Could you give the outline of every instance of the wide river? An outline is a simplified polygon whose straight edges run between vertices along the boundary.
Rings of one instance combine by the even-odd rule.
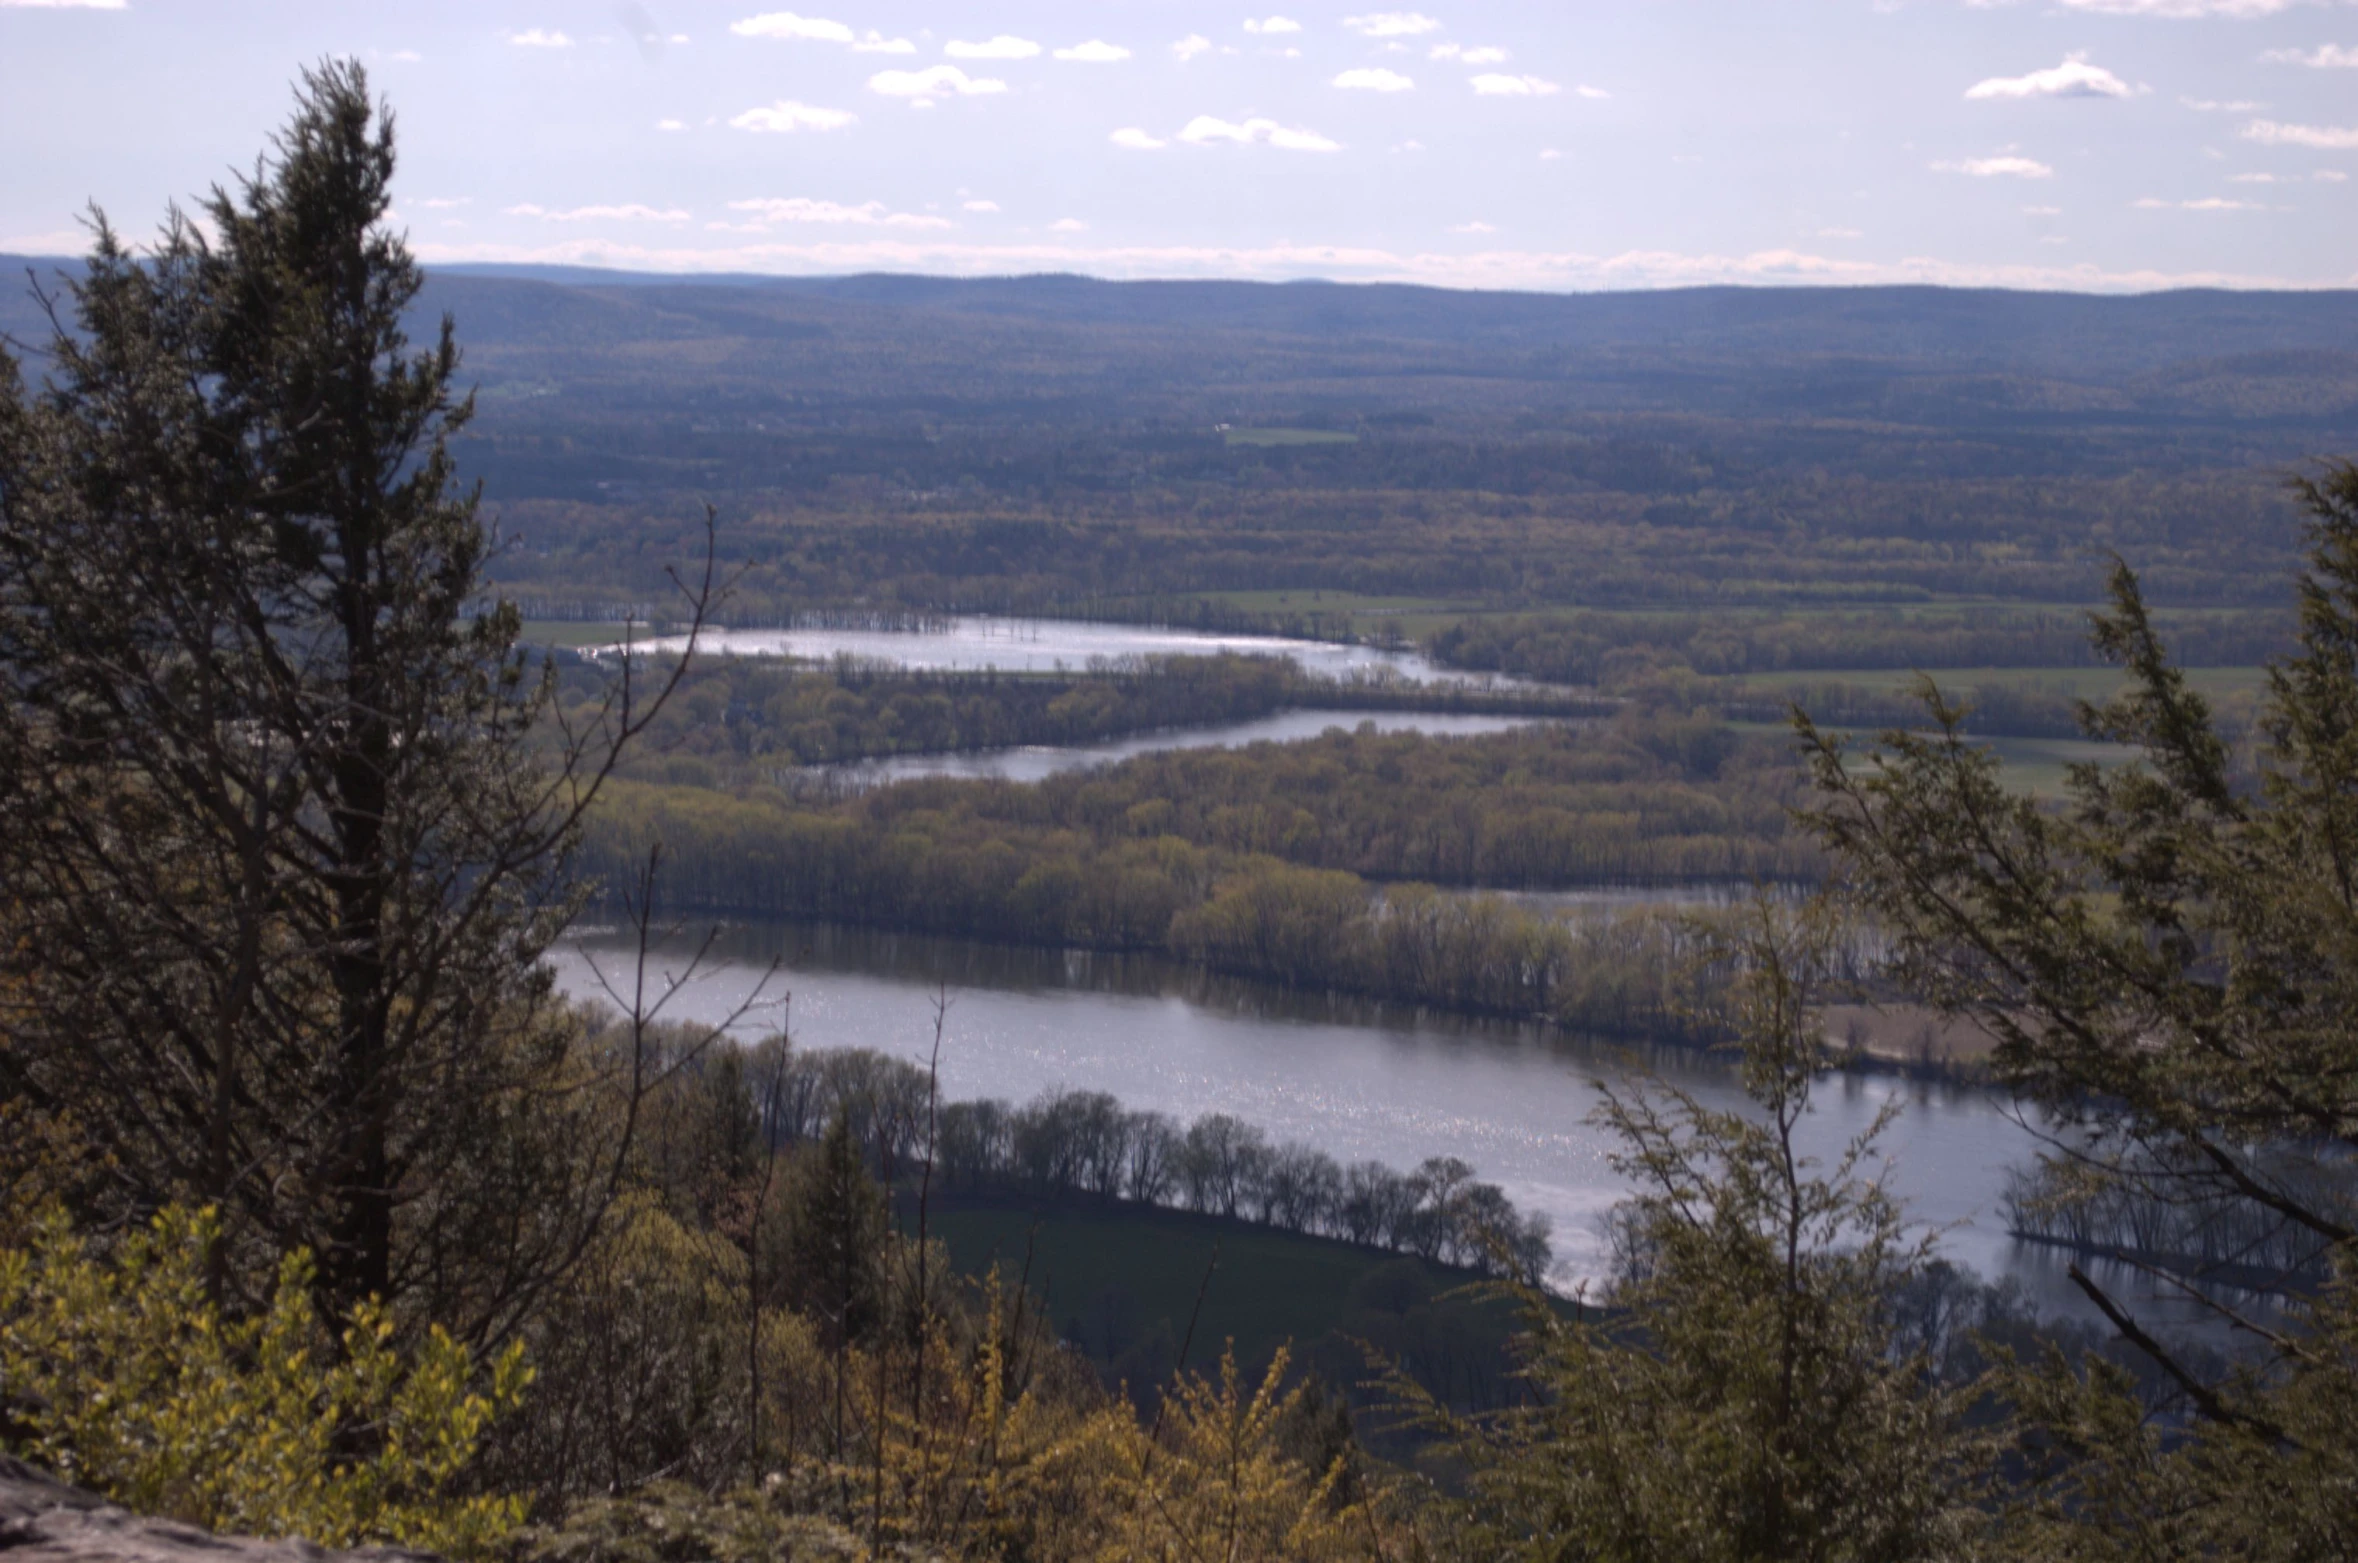
[[[845,656],[923,670],[994,670],[1029,673],[1084,672],[1092,662],[1162,655],[1253,655],[1291,658],[1312,676],[1341,679],[1383,677],[1419,682],[1529,687],[1513,679],[1443,669],[1419,653],[1283,637],[1221,633],[1093,621],[1031,620],[976,615],[950,618],[942,628],[909,631],[810,627],[779,630],[710,630],[698,639],[701,652],[742,656],[787,656],[816,661]],[[645,642],[645,650],[676,651],[688,644],[683,636]]]
[[[968,752],[905,755],[831,765],[818,769],[854,787],[869,787],[918,777],[997,778],[1029,783],[1063,771],[1115,763],[1142,754],[1177,749],[1242,747],[1259,742],[1295,742],[1314,738],[1330,728],[1354,729],[1365,723],[1382,732],[1417,731],[1436,736],[1459,736],[1499,732],[1529,724],[1530,718],[1474,713],[1371,712],[1298,709],[1233,723],[1158,730],[1091,744],[1033,746]]]
[[[931,1044],[935,995],[951,999],[941,1070],[946,1095],[1023,1100],[1052,1087],[1094,1089],[1183,1120],[1218,1110],[1349,1161],[1372,1157],[1405,1169],[1432,1155],[1460,1156],[1524,1207],[1552,1217],[1562,1282],[1597,1276],[1605,1257],[1600,1218],[1631,1186],[1614,1164],[1616,1140],[1590,1120],[1601,1090],[1677,1088],[1712,1109],[1748,1107],[1728,1062],[1683,1049],[1630,1047],[1538,1027],[1475,1020],[1207,976],[1154,958],[1036,950],[819,924],[775,923],[724,927],[705,965],[665,1001],[664,1018],[713,1024],[732,1014],[767,976],[766,1003],[735,1026],[748,1039],[787,1025],[800,1048],[869,1048],[922,1063]],[[1897,1112],[1874,1168],[1951,1257],[1990,1278],[2015,1277],[2048,1309],[2087,1315],[2055,1251],[2017,1243],[2005,1234],[2000,1204],[2010,1171],[2033,1160],[2038,1143],[2007,1103],[1982,1090],[1881,1074],[1834,1074],[1820,1084],[1804,1137],[1811,1154],[1828,1161],[1887,1109]],[[1219,651],[1292,657],[1313,675],[1463,682],[1419,655],[1318,642],[1096,623],[973,617],[927,632],[813,629],[708,632],[701,648],[735,655],[848,656],[931,670],[1084,671],[1092,660]],[[1513,717],[1299,711],[1249,722],[1145,734],[1097,745],[913,757],[835,768],[841,778],[862,785],[920,775],[1000,776],[1021,781],[1158,749],[1308,738],[1333,725],[1475,734],[1517,725]],[[600,998],[599,973],[627,988],[625,942],[592,929],[556,953],[560,986],[579,997]],[[1725,898],[1724,889],[1594,890],[1525,897],[1567,911]],[[649,975],[653,992],[676,980],[685,945]],[[2146,1317],[2186,1316],[2166,1299],[2145,1299]]]
[[[769,1006],[738,1026],[750,1038],[786,1022],[803,1048],[866,1047],[922,1063],[930,1043],[935,993],[951,998],[941,1083],[947,1096],[1023,1099],[1057,1085],[1108,1091],[1133,1108],[1156,1108],[1181,1119],[1222,1110],[1346,1160],[1374,1157],[1404,1169],[1431,1155],[1459,1155],[1526,1207],[1552,1216],[1564,1280],[1595,1275],[1603,1257],[1598,1219],[1629,1187],[1612,1163],[1613,1137],[1588,1121],[1603,1081],[1626,1091],[1653,1077],[1717,1108],[1744,1105],[1726,1063],[1684,1050],[1630,1048],[1549,1030],[1301,994],[1195,973],[1158,959],[1025,949],[813,923],[724,927],[707,967],[673,996],[665,1017],[714,1023],[742,1002],[774,960]],[[1943,1252],[1989,1276],[2016,1275],[2049,1307],[2078,1311],[2058,1257],[2007,1238],[1998,1211],[2008,1169],[2030,1159],[2036,1142],[2004,1104],[1980,1090],[1876,1074],[1833,1074],[1820,1084],[1806,1138],[1814,1154],[1829,1157],[1889,1105],[1900,1114],[1885,1138],[1881,1173],[1920,1221],[1942,1229]],[[593,961],[622,987],[630,974],[621,940],[592,929],[557,954],[561,986],[585,998],[597,995]],[[682,950],[650,973],[651,992],[676,979]]]

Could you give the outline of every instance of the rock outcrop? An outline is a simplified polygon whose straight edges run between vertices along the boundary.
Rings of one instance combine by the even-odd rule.
[[[304,1541],[225,1537],[171,1521],[136,1516],[91,1493],[67,1485],[29,1464],[0,1454],[0,1559],[8,1563],[441,1563],[431,1555],[388,1548],[331,1551]]]

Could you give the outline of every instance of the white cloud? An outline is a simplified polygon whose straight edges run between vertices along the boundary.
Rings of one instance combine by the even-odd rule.
[[[658,121],[655,127],[661,132],[683,132],[687,127],[681,120],[666,118]]]
[[[1539,161],[1552,161],[1561,159],[1563,155],[1559,149],[1553,148],[1542,149],[1538,154]]]
[[[659,209],[640,204],[594,205],[558,210],[547,209],[531,202],[503,208],[504,215],[528,217],[557,222],[600,221],[642,221],[672,223],[687,221],[691,214],[681,209]]]
[[[1939,161],[1930,165],[1934,170],[1959,173],[1978,178],[2009,177],[2040,179],[2051,177],[2054,171],[2050,166],[2029,158],[2016,155],[2002,155],[1991,157],[1953,161]]]
[[[1331,84],[1338,88],[1392,93],[1413,90],[1413,80],[1406,75],[1381,67],[1362,67],[1346,70],[1334,77]]]
[[[2358,128],[2288,124],[2255,119],[2242,130],[2243,137],[2266,144],[2300,146],[2323,150],[2358,150]]]
[[[472,198],[452,198],[439,197],[421,199],[416,204],[421,208],[438,210],[454,208],[471,204]]]
[[[880,95],[930,101],[938,97],[984,95],[1002,93],[1008,90],[1006,82],[998,79],[969,77],[959,66],[937,65],[920,71],[890,70],[877,73],[869,78],[868,87]]]
[[[1829,239],[1851,240],[1863,237],[1863,231],[1855,228],[1839,227],[1830,227],[1817,230],[1817,237]]]
[[[1299,22],[1282,15],[1272,15],[1262,19],[1247,19],[1242,26],[1248,34],[1269,35],[1298,34],[1303,30]]]
[[[561,49],[574,47],[574,41],[565,32],[534,28],[507,34],[507,41],[514,46],[538,48]]]
[[[1495,225],[1476,220],[1452,226],[1447,230],[1453,233],[1483,235],[1497,232]]]
[[[756,15],[731,23],[729,31],[738,36],[851,44],[855,39],[854,30],[842,22],[812,17],[803,17],[789,10]]]
[[[1420,13],[1393,11],[1346,18],[1342,24],[1345,28],[1366,37],[1377,38],[1392,38],[1421,35],[1439,30],[1442,25],[1438,20]]]
[[[2293,49],[2270,50],[2260,57],[2263,61],[2298,65],[2322,69],[2345,68],[2358,69],[2358,47],[2326,43],[2308,51]]]
[[[2183,97],[2179,100],[2183,106],[2198,112],[2222,112],[2240,114],[2254,113],[2266,106],[2258,102],[2226,100],[2203,100]]]
[[[731,118],[728,123],[734,128],[746,131],[788,133],[804,130],[831,131],[852,124],[858,116],[845,111],[807,105],[793,100],[781,100],[769,106],[753,108]]]
[[[986,60],[1016,60],[1034,57],[1041,52],[1041,45],[1034,41],[1010,35],[1001,34],[982,41],[952,40],[945,45],[944,53],[952,58]]]
[[[1123,127],[1112,132],[1109,138],[1115,145],[1131,150],[1156,150],[1164,147],[1168,144],[1140,127]]]
[[[2211,17],[2250,19],[2275,15],[2310,0],[2059,0],[2062,9],[2093,14],[2174,19],[2193,19]],[[2014,0],[1966,0],[1969,7],[1982,9],[2011,4]]]
[[[2342,183],[2348,181],[2349,175],[2339,170],[2318,170],[2311,176],[2315,180],[2321,182]]]
[[[2022,208],[2022,212],[2026,215],[2044,217],[2063,216],[2063,209],[2057,206],[2049,205],[2027,205]]]
[[[2262,204],[2215,197],[2183,200],[2174,202],[2146,196],[2133,202],[2134,207],[2147,210],[2166,209],[2178,209],[2195,211],[2266,210]]]
[[[1513,75],[1494,73],[1486,73],[1473,76],[1470,83],[1476,94],[1496,96],[1544,96],[1551,95],[1561,90],[1558,84],[1532,75]]]
[[[67,256],[87,253],[91,237],[86,230],[73,229],[35,233],[0,236],[0,253],[23,256]],[[90,9],[120,9],[112,6],[95,7]]]
[[[384,57],[391,62],[405,64],[422,62],[424,57],[419,51],[408,49],[399,49],[388,54]],[[0,3],[7,3],[7,0],[0,0]]]
[[[1608,91],[1583,82],[1574,89],[1577,95],[1585,99],[1594,100],[1609,100],[1613,95]]]
[[[127,10],[127,0],[0,0],[0,8],[10,7],[44,9],[80,9],[114,11]],[[59,235],[41,236],[53,239]]]
[[[1194,118],[1178,134],[1177,139],[1194,145],[1266,145],[1280,150],[1326,152],[1340,151],[1340,144],[1316,132],[1300,127],[1286,127],[1271,119],[1255,117],[1236,123],[1205,115]]]
[[[977,213],[998,213],[1001,209],[997,202],[985,199],[971,199],[962,203],[962,210]]]
[[[1058,220],[1050,225],[1051,232],[1072,233],[1086,231],[1089,226],[1085,221],[1068,217]]]
[[[1191,34],[1169,46],[1179,61],[1184,63],[1202,54],[1212,51],[1214,47],[1212,41],[1200,34]]]
[[[1975,101],[2042,98],[2128,98],[2137,91],[2108,69],[2089,64],[2085,53],[2072,53],[2058,66],[2033,71],[2017,77],[1992,77],[1979,82],[1965,91],[1965,99]]]
[[[1503,63],[1510,58],[1509,51],[1493,46],[1465,47],[1455,43],[1443,43],[1432,46],[1427,57],[1437,60],[1454,60],[1466,65],[1477,65]]]
[[[1130,59],[1133,52],[1126,47],[1110,43],[1100,39],[1092,39],[1078,45],[1054,50],[1052,56],[1055,60],[1080,63],[1112,63]]]
[[[900,54],[913,53],[916,46],[907,38],[889,38],[873,29],[860,33],[844,23],[828,19],[802,16],[790,11],[757,14],[731,24],[730,31],[738,36],[842,44],[855,52]]]
[[[881,202],[872,200],[853,207],[831,201],[797,197],[737,200],[727,203],[729,210],[746,214],[758,224],[799,223],[927,229],[954,227],[953,223],[944,218],[889,210]]]

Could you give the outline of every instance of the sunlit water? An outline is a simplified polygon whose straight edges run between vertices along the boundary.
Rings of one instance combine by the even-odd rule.
[[[1229,634],[1113,623],[964,616],[948,620],[943,628],[910,631],[831,628],[708,631],[697,641],[701,652],[747,656],[789,656],[820,661],[845,656],[915,669],[1044,673],[1086,671],[1093,661],[1168,655],[1248,655],[1292,658],[1311,676],[1342,679],[1387,676],[1416,682],[1530,687],[1508,678],[1446,670],[1419,653],[1271,636]],[[685,636],[643,642],[650,650],[677,651],[687,644]]]
[[[951,1001],[941,1068],[945,1095],[1023,1100],[1054,1086],[1096,1089],[1182,1119],[1222,1110],[1346,1160],[1374,1157],[1404,1169],[1433,1155],[1462,1156],[1524,1207],[1552,1216],[1563,1281],[1595,1276],[1604,1256],[1598,1218],[1629,1189],[1610,1161],[1616,1143],[1588,1120],[1603,1080],[1625,1088],[1651,1074],[1718,1108],[1745,1105],[1725,1062],[1680,1049],[1625,1047],[1533,1026],[1489,1023],[1206,976],[1157,959],[1025,949],[815,924],[757,924],[723,928],[706,969],[671,998],[663,1016],[714,1024],[740,1003],[772,960],[781,963],[767,990],[774,1004],[744,1018],[736,1029],[748,1038],[773,1030],[786,1016],[801,1048],[866,1047],[922,1063],[931,1043],[935,994]],[[2057,1257],[2007,1238],[1998,1209],[2008,1169],[2031,1159],[2036,1142],[2004,1104],[1982,1090],[1880,1074],[1842,1074],[1823,1081],[1805,1139],[1814,1155],[1831,1156],[1888,1105],[1901,1113],[1886,1138],[1882,1173],[1920,1221],[1943,1229],[1942,1251],[1989,1276],[2017,1275],[2050,1307],[2077,1307]],[[596,995],[593,960],[621,987],[631,974],[623,940],[593,931],[558,953],[559,981],[569,993]],[[652,992],[677,977],[683,945],[649,971]]]
[[[1377,732],[1415,731],[1437,736],[1479,735],[1530,725],[1530,719],[1488,714],[1295,710],[1236,723],[1159,730],[1092,744],[1038,746],[959,753],[897,756],[814,768],[856,788],[921,777],[994,778],[1029,783],[1065,771],[1118,762],[1146,753],[1195,748],[1237,748],[1260,742],[1295,742],[1313,738],[1330,729],[1370,726]]]

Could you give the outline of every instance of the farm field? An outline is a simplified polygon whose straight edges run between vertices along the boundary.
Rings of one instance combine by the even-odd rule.
[[[1987,686],[2011,686],[2044,689],[2081,699],[2101,700],[2120,688],[2124,677],[2119,669],[2106,666],[2050,666],[1848,670],[1783,670],[1745,674],[1740,682],[1756,689],[1792,689],[1839,684],[1902,694],[1912,691],[1918,678],[1929,674],[1944,691],[1952,693]],[[2186,669],[2189,684],[2213,698],[2244,695],[2262,688],[2266,671],[2257,665]]]
[[[2080,763],[2121,764],[2137,758],[2137,751],[2127,746],[2076,738],[2039,738],[2000,736],[1974,739],[1975,744],[1994,753],[2003,764],[2005,778],[2011,786],[2039,797],[2061,796],[2068,766]],[[1731,722],[1726,725],[1737,732],[1773,738],[1791,732],[1779,722]],[[1865,732],[1848,732],[1854,743],[1863,743],[1872,735]]]
[[[997,1263],[1011,1280],[1026,1271],[1054,1329],[1108,1361],[1134,1345],[1166,1336],[1172,1352],[1185,1341],[1199,1289],[1203,1298],[1186,1364],[1200,1371],[1216,1363],[1227,1345],[1248,1370],[1260,1367],[1284,1344],[1303,1351],[1366,1314],[1400,1314],[1475,1280],[1467,1274],[1384,1251],[1188,1212],[1121,1206],[1084,1208],[973,1196],[947,1200],[936,1196],[928,1224],[961,1272],[980,1275]]]

